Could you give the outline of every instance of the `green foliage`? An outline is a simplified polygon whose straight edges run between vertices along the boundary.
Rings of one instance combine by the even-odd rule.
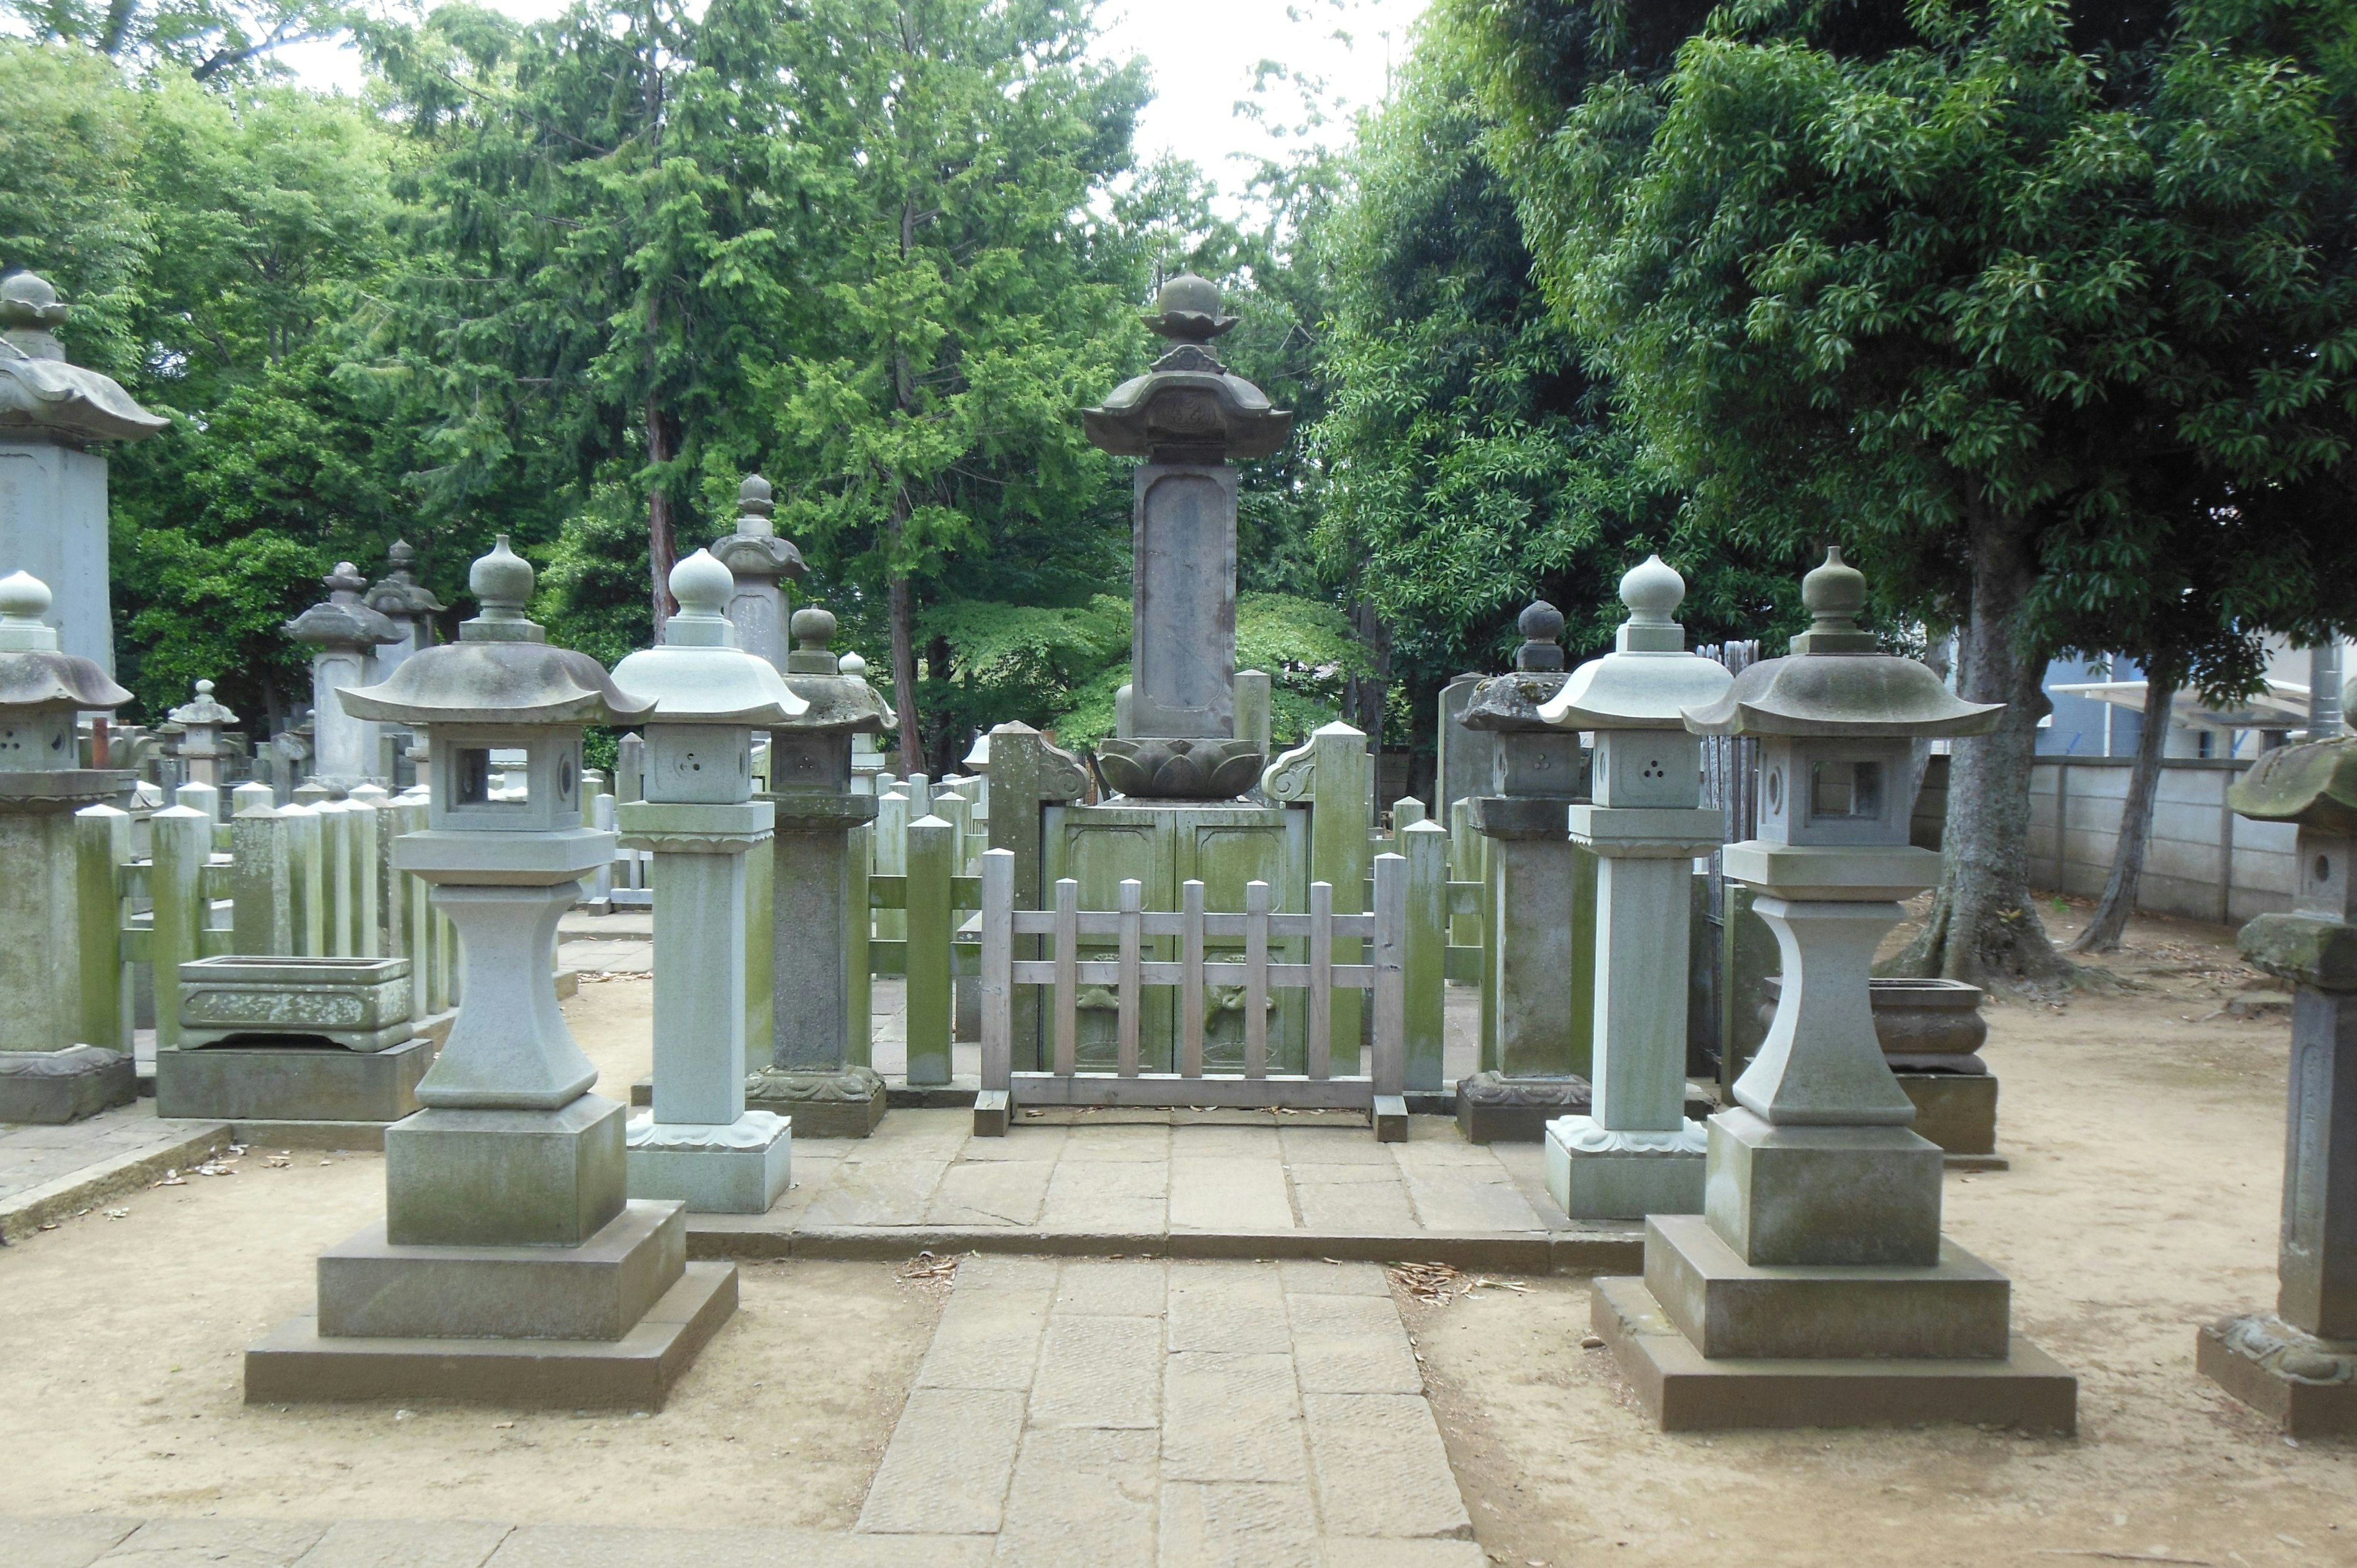
[[[275,72],[274,51],[288,45],[330,36],[350,24],[344,7],[314,0],[263,0],[256,5],[232,0],[5,0],[5,9],[36,41],[70,44],[161,75],[181,75],[199,82],[235,83]]]

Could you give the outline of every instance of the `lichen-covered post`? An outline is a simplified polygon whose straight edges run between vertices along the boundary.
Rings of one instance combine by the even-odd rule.
[[[1442,1089],[1446,1009],[1445,965],[1448,927],[1448,835],[1436,822],[1418,820],[1398,832],[1398,852],[1405,861],[1407,931],[1405,956],[1405,1089],[1411,1091],[1436,1092]]]
[[[1463,711],[1465,732],[1488,738],[1494,769],[1487,792],[1469,797],[1471,827],[1486,840],[1489,865],[1484,892],[1482,1004],[1484,1069],[1458,1082],[1457,1112],[1461,1130],[1472,1142],[1539,1142],[1547,1120],[1587,1108],[1593,1021],[1595,861],[1569,838],[1569,809],[1581,799],[1579,736],[1547,724],[1538,714],[1566,682],[1562,613],[1542,601],[1525,608],[1518,623],[1524,638],[1512,672],[1483,682]]]
[[[651,1112],[629,1128],[629,1192],[636,1198],[681,1198],[694,1212],[764,1213],[790,1183],[791,1121],[746,1104],[749,864],[768,853],[775,816],[772,802],[752,799],[752,735],[806,714],[809,703],[788,690],[772,664],[737,646],[737,630],[725,613],[734,590],[728,570],[701,550],[674,565],[668,585],[681,609],[667,620],[661,646],[623,659],[613,672],[617,686],[656,705],[645,723],[644,797],[617,810],[624,843],[650,854],[654,908],[653,1082]]]
[[[534,575],[502,538],[469,577],[481,609],[456,642],[414,653],[383,683],[342,693],[354,717],[425,727],[433,778],[427,829],[399,840],[395,864],[434,884],[436,903],[457,926],[465,966],[460,1008],[442,1051],[414,1090],[425,1108],[384,1133],[387,1216],[319,1258],[317,1315],[291,1320],[247,1351],[245,1397],[253,1402],[427,1397],[522,1405],[652,1407],[736,1302],[734,1267],[685,1262],[683,1206],[626,1197],[625,1107],[589,1092],[597,1072],[568,1034],[552,981],[557,926],[587,875],[613,853],[612,835],[583,825],[579,786],[584,727],[640,723],[651,710],[585,654],[552,648],[523,612]],[[493,756],[522,751],[521,789],[501,785]],[[561,1360],[546,1352],[550,1339],[575,1341]]]
[[[808,708],[770,730],[770,789],[761,798],[775,806],[771,979],[773,1008],[771,1050],[748,1082],[748,1105],[793,1117],[797,1137],[867,1137],[884,1114],[884,1085],[869,1063],[866,939],[869,928],[866,828],[877,813],[877,799],[851,789],[851,736],[882,730],[885,707],[867,681],[842,674],[830,645],[837,628],[834,616],[808,606],[791,618],[796,646],[788,656],[784,682]]]
[[[132,1068],[113,1015],[85,1007],[95,989],[84,975],[81,835],[75,814],[129,789],[133,774],[81,768],[76,726],[80,711],[110,711],[131,697],[94,660],[60,650],[58,630],[42,619],[52,603],[47,585],[20,571],[0,581],[0,1122],[70,1122],[132,1099]],[[114,948],[113,932],[93,927],[87,937],[102,952]]]
[[[1081,799],[1088,784],[1079,757],[1053,745],[1030,725],[1009,722],[988,733],[989,806],[986,824],[990,849],[1004,849],[1012,855],[1012,897],[1014,908],[1034,911],[1043,908],[1044,813],[1048,807]],[[1040,993],[1037,987],[1018,986],[1009,999],[1011,1070],[1041,1069]],[[1012,939],[1015,961],[1035,961],[1042,956],[1042,937],[1018,934]]]
[[[2259,917],[2242,929],[2238,945],[2250,962],[2295,984],[2276,1310],[2228,1317],[2200,1330],[2198,1369],[2241,1400],[2273,1417],[2292,1435],[2357,1434],[2357,736],[2344,736],[2269,752],[2232,788],[2229,803],[2244,817],[2298,824],[2295,908]]]
[[[1650,1214],[1701,1211],[1706,1132],[1684,1115],[1688,966],[1674,960],[1692,947],[1692,861],[1719,846],[1725,813],[1701,806],[1700,742],[1684,726],[1681,713],[1717,702],[1732,679],[1723,666],[1689,652],[1673,613],[1684,595],[1684,580],[1655,555],[1623,575],[1619,591],[1631,616],[1617,631],[1615,651],[1578,667],[1540,715],[1561,729],[1594,732],[1593,802],[1570,808],[1571,841],[1598,856],[1591,1112],[1554,1120],[1546,1127],[1547,1178],[1551,1194],[1573,1219],[1641,1219]]]
[[[1333,914],[1366,913],[1372,850],[1369,832],[1373,788],[1372,767],[1362,731],[1337,721],[1320,727],[1301,746],[1277,757],[1265,771],[1260,788],[1272,803],[1305,805],[1310,809],[1310,881],[1327,881],[1332,888]],[[1341,987],[1332,996],[1331,1071],[1347,1076],[1358,1072],[1366,993]],[[1361,940],[1336,937],[1332,961],[1338,964],[1364,962]]]
[[[930,814],[910,823],[908,832],[906,988],[907,1077],[910,1085],[945,1086],[952,1079],[952,886],[958,835],[953,822]]]

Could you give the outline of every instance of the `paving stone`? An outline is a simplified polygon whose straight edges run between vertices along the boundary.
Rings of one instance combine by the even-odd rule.
[[[1112,1234],[1160,1234],[1167,1229],[1168,1162],[1075,1160],[1069,1149],[1050,1179],[1041,1218],[1042,1229]]]
[[[1039,1339],[1053,1294],[1049,1287],[979,1289],[960,1279],[942,1314],[916,1381],[919,1388],[1022,1391],[1031,1389],[1038,1362]]]
[[[960,1157],[971,1135],[971,1112],[949,1108],[907,1108],[890,1111],[867,1139],[851,1141],[845,1151],[846,1157],[860,1160],[910,1157],[951,1159]]]
[[[1405,1179],[1408,1194],[1423,1229],[1445,1232],[1540,1230],[1544,1229],[1534,1208],[1493,1160],[1486,1170],[1441,1167],[1406,1171]]]
[[[1422,1394],[1422,1378],[1394,1302],[1389,1297],[1290,1295],[1288,1301],[1297,1378],[1303,1394]]]
[[[1166,1125],[1117,1125],[1075,1126],[1069,1129],[1062,1161],[1068,1164],[1074,1161],[1104,1162],[1166,1161],[1172,1148],[1170,1129]]]
[[[1398,1167],[1387,1159],[1379,1163],[1350,1164],[1292,1161],[1287,1164],[1288,1176],[1297,1187],[1311,1186],[1367,1186],[1401,1189],[1402,1176]]]
[[[1432,1120],[1438,1123],[1428,1136],[1424,1135],[1427,1122],[1417,1118],[1409,1141],[1384,1145],[1403,1171],[1426,1170],[1445,1168],[1469,1168],[1493,1173],[1501,1170],[1492,1146],[1468,1143],[1451,1121]]]
[[[855,1160],[846,1155],[826,1187],[819,1191],[803,1212],[804,1223],[815,1226],[910,1227],[921,1223],[930,1199],[948,1165],[943,1159],[913,1159],[888,1161]]]
[[[948,1166],[926,1210],[926,1222],[932,1225],[1028,1227],[1038,1221],[1054,1165],[1051,1160],[962,1163]]]
[[[139,1525],[136,1520],[95,1517],[34,1520],[0,1520],[0,1561],[14,1568],[84,1568],[130,1534]]]
[[[1364,1535],[1400,1538],[1469,1538],[1472,1530],[1429,1404],[1417,1394],[1304,1394],[1303,1402],[1323,1517]]]
[[[1265,1124],[1248,1126],[1193,1124],[1172,1132],[1168,1150],[1172,1156],[1246,1160],[1280,1158],[1277,1146],[1271,1137],[1274,1129]],[[1360,1137],[1368,1136],[1362,1127]]]
[[[1169,1163],[1169,1222],[1172,1228],[1236,1232],[1292,1230],[1297,1228],[1283,1163],[1275,1157],[1198,1157],[1190,1151],[1173,1157]]]
[[[1058,1264],[1050,1259],[996,1254],[976,1254],[961,1260],[955,1277],[955,1289],[961,1293],[1009,1290],[1026,1291],[1039,1290],[1052,1292],[1057,1286]]]
[[[1320,1541],[1326,1568],[1489,1568],[1490,1559],[1476,1542],[1469,1540],[1432,1540],[1405,1541],[1354,1537],[1327,1537]]]
[[[969,1137],[958,1157],[966,1162],[1027,1161],[1044,1160],[1051,1163],[1060,1157],[1066,1146],[1067,1131],[1064,1127],[1032,1124],[1017,1116],[1006,1136],[988,1138]]]
[[[1243,1484],[1210,1485],[1167,1482],[1162,1488],[1160,1527],[1160,1568],[1318,1568],[1321,1559],[1308,1488],[1294,1485]]]
[[[1172,1266],[1169,1277],[1168,1347],[1171,1350],[1285,1354],[1291,1348],[1280,1275],[1265,1265],[1250,1263],[1182,1263]]]
[[[510,1525],[447,1520],[346,1520],[334,1524],[299,1561],[298,1568],[481,1568],[511,1530]]]
[[[1128,1259],[1125,1260],[1070,1260],[1062,1264],[1055,1301],[1054,1313],[1060,1317],[1075,1316],[1162,1316],[1167,1309],[1168,1265],[1160,1259]]]
[[[1047,1327],[1028,1410],[1030,1427],[1157,1429],[1159,1424],[1159,1396],[1164,1367],[1163,1322],[1157,1317],[1066,1316],[1060,1314]]]
[[[1165,1480],[1295,1481],[1306,1477],[1293,1364],[1287,1354],[1189,1353],[1173,1354],[1167,1360],[1164,1385],[1162,1463]]]
[[[149,1520],[97,1561],[106,1563],[137,1564],[139,1568],[290,1568],[325,1532],[327,1526],[317,1521],[197,1519]]]
[[[1280,1281],[1288,1297],[1302,1295],[1379,1296],[1390,1299],[1390,1287],[1382,1266],[1367,1262],[1329,1262],[1319,1260],[1285,1260],[1279,1265]]]
[[[1024,1394],[1015,1390],[989,1391],[920,1387],[912,1391],[867,1496],[856,1526],[861,1532],[914,1534],[995,1534],[998,1529],[1023,1425]]]
[[[1149,1431],[1043,1430],[1035,1428],[1025,1435],[1009,1491],[995,1561],[1010,1568],[1112,1568],[1117,1564],[1152,1564],[1156,1554],[1155,1511],[1158,1495],[1157,1433]]]
[[[1386,1171],[1381,1183],[1350,1183],[1297,1182],[1294,1190],[1305,1230],[1320,1235],[1348,1235],[1411,1236],[1425,1230],[1395,1171]]]
[[[770,1529],[696,1530],[543,1525],[519,1527],[495,1552],[488,1568],[639,1568],[675,1564],[704,1568],[984,1568],[994,1544],[988,1536],[867,1535]]]
[[[1278,1135],[1283,1156],[1289,1165],[1322,1165],[1377,1166],[1394,1171],[1398,1167],[1390,1145],[1375,1142],[1365,1128],[1281,1128]]]

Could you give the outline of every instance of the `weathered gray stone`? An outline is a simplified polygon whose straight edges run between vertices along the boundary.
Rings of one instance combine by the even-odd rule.
[[[733,592],[727,603],[727,618],[737,628],[738,646],[784,671],[788,654],[788,581],[800,579],[807,569],[797,547],[775,532],[772,486],[757,473],[740,482],[734,532],[715,542],[710,553],[733,575]]]
[[[131,1103],[136,1095],[135,1066],[130,1054],[80,1044],[59,1050],[0,1052],[0,1122],[59,1124],[78,1121],[114,1106]]]
[[[192,1048],[248,1038],[286,1037],[325,1040],[353,1052],[381,1051],[401,1046],[413,1036],[411,959],[320,958],[236,956],[202,959],[180,964],[178,975],[182,1047]]]
[[[383,1226],[373,1226],[321,1254],[319,1264],[319,1331],[332,1337],[621,1339],[680,1278],[685,1262],[685,1226],[680,1203],[634,1201],[579,1246],[402,1246],[387,1241]]]
[[[388,1238],[399,1245],[498,1246],[519,1245],[579,1246],[622,1210],[625,1198],[625,1107],[586,1093],[554,1112],[429,1108],[387,1130]]]
[[[1710,1118],[1705,1210],[1714,1229],[1738,1255],[1752,1264],[1933,1265],[1939,1257],[1941,1186],[1944,1165],[1938,1146],[1901,1127],[1779,1127],[1739,1107]]]
[[[292,1040],[248,1045],[158,1050],[156,1058],[156,1114],[168,1118],[392,1123],[419,1111],[415,1089],[436,1056],[432,1041],[414,1036],[393,1049],[362,1053]]]

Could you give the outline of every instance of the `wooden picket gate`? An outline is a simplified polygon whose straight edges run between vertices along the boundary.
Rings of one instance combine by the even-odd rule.
[[[1306,913],[1272,913],[1267,883],[1249,882],[1243,913],[1208,913],[1201,881],[1184,882],[1178,911],[1146,912],[1140,881],[1123,881],[1115,911],[1082,911],[1075,879],[1056,883],[1054,909],[1019,910],[1014,905],[1014,854],[1001,848],[981,856],[981,1077],[974,1118],[977,1135],[1004,1135],[1017,1105],[1352,1109],[1366,1111],[1383,1142],[1405,1138],[1406,982],[1410,943],[1407,861],[1394,853],[1375,857],[1372,914],[1335,914],[1329,883],[1313,882]],[[1366,1075],[1335,1076],[1330,1072],[1334,991],[1341,987],[1372,993],[1373,1028]],[[1238,985],[1243,993],[1244,1057],[1242,1072],[1206,1072],[1203,1056],[1207,987]],[[1077,1058],[1077,1007],[1082,986],[1111,987],[1117,1004],[1117,1064],[1113,1071],[1082,1070]],[[1276,988],[1305,989],[1308,1026],[1303,1073],[1269,1072],[1266,1020],[1270,993]],[[1145,1071],[1140,1059],[1141,991],[1155,984],[1178,990],[1177,1071]],[[1013,1000],[1017,985],[1041,987],[1053,1058],[1048,1071],[1012,1071]],[[1205,961],[1207,938],[1243,940],[1242,961]],[[1331,956],[1336,939],[1365,940],[1370,962],[1337,963]],[[1271,940],[1305,939],[1307,962],[1271,961]],[[1049,957],[1018,961],[1012,956],[1017,935],[1048,938]],[[1169,961],[1145,959],[1145,942],[1176,938],[1181,957]],[[1118,943],[1116,958],[1083,960],[1078,951],[1084,938]]]

